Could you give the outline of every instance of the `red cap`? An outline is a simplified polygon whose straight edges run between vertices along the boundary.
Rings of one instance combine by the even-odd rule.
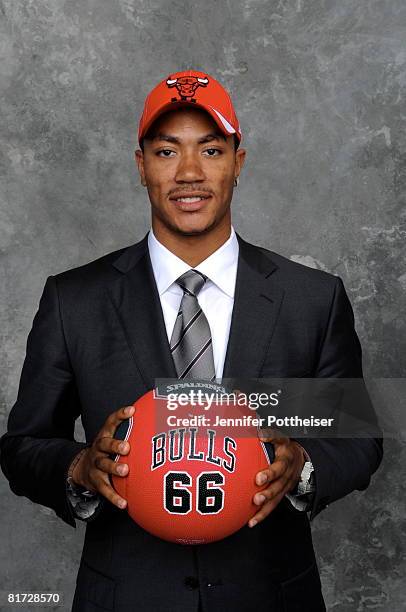
[[[240,144],[242,136],[239,124],[230,96],[221,84],[208,74],[192,70],[188,70],[172,74],[158,84],[148,95],[145,101],[142,115],[139,123],[138,136],[139,143],[153,122],[165,111],[178,105],[186,104],[201,108],[208,112],[221,130],[226,135],[235,134]]]

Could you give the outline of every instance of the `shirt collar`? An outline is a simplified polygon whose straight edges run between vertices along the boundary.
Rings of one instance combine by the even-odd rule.
[[[232,298],[234,297],[237,269],[239,249],[238,241],[233,227],[232,226],[230,236],[225,243],[201,263],[194,268],[203,273],[222,291]],[[174,282],[185,272],[190,269],[189,265],[174,254],[161,243],[156,238],[151,227],[148,236],[148,247],[154,275],[158,290],[160,296],[167,291]]]

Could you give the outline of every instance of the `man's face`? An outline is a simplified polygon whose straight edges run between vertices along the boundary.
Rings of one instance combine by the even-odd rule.
[[[167,112],[158,118],[144,143],[144,153],[137,149],[136,158],[142,184],[147,186],[152,212],[152,226],[157,236],[161,232],[182,235],[196,235],[210,232],[219,225],[229,226],[231,222],[230,207],[235,177],[239,175],[245,156],[245,151],[241,149],[235,152],[233,136],[224,136],[210,116],[199,108],[183,107],[178,110]]]

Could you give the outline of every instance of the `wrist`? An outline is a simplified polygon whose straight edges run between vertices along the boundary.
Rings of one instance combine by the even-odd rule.
[[[298,466],[295,483],[290,493],[297,494],[299,485],[300,485],[304,469],[309,459],[309,457],[305,450],[296,440],[291,440],[297,449],[298,453]]]
[[[74,458],[71,463],[68,470],[67,477],[68,481],[73,483],[77,485],[83,486],[80,476],[80,468],[82,464],[82,460],[89,449],[89,446],[84,447]]]
[[[300,458],[300,472],[301,472],[306,462],[310,460],[310,459],[307,453],[303,447],[296,440],[292,440],[293,443],[298,450]]]

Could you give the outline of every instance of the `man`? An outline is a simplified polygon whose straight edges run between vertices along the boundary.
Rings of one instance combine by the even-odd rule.
[[[110,453],[127,454],[130,446],[113,438],[117,425],[134,411],[126,406],[155,386],[155,378],[178,378],[362,377],[361,350],[354,328],[353,313],[340,278],[302,266],[274,253],[245,242],[232,228],[230,204],[247,153],[239,147],[241,131],[230,97],[218,82],[207,74],[189,71],[168,76],[147,97],[139,128],[140,150],[135,151],[138,170],[151,202],[151,230],[142,241],[79,268],[49,277],[30,333],[17,401],[10,414],[8,432],[1,440],[1,465],[15,493],[52,508],[66,522],[75,527],[75,517],[88,520],[73,607],[75,611],[111,610],[239,612],[258,610],[319,612],[325,610],[306,510],[314,517],[331,502],[356,489],[365,489],[382,458],[381,443],[374,439],[274,440],[275,460],[269,469],[256,475],[258,484],[266,482],[268,487],[253,499],[259,510],[247,526],[225,540],[208,545],[184,546],[164,542],[139,528],[123,510],[127,504],[111,487],[110,474],[125,475],[110,458]],[[73,440],[74,421],[81,414],[87,445]],[[193,314],[193,325],[183,317],[188,308]]]

